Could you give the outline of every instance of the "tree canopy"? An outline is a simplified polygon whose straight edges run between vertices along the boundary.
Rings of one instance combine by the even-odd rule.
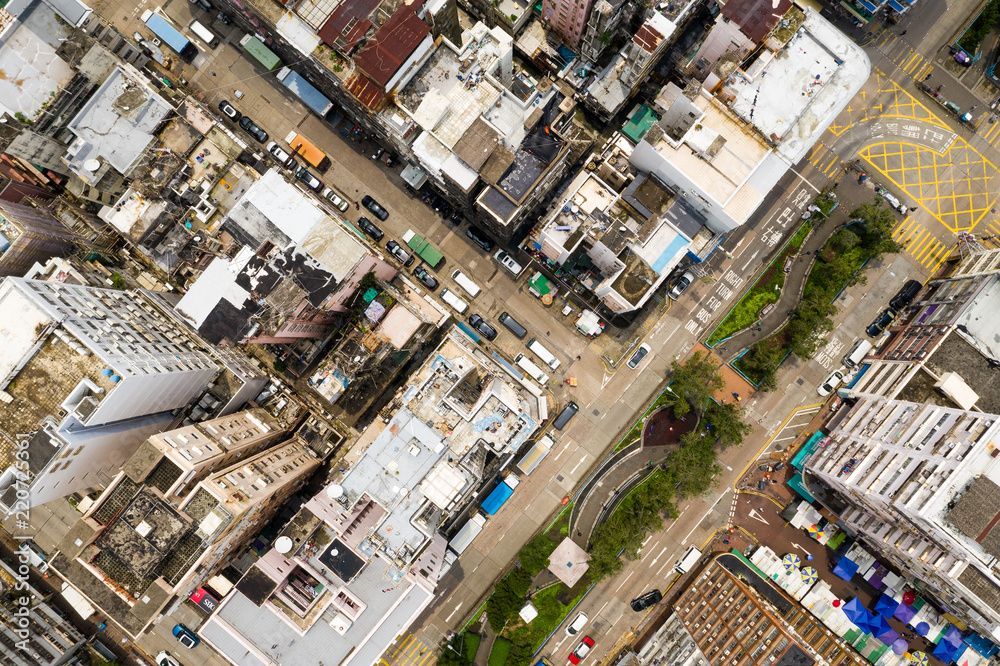
[[[667,390],[672,393],[678,398],[672,401],[675,416],[684,416],[689,412],[692,405],[699,411],[703,409],[711,396],[717,391],[724,387],[724,381],[719,373],[717,364],[711,360],[711,356],[697,351],[685,362],[672,361],[672,378]]]

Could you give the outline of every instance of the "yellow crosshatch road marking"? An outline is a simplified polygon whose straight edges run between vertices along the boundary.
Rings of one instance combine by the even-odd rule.
[[[952,232],[972,230],[990,209],[1000,188],[1000,179],[993,164],[958,136],[945,153],[938,153],[931,149],[906,142],[886,142],[869,145],[859,153],[862,158],[937,219]]]
[[[903,118],[923,121],[951,131],[950,127],[938,118],[923,104],[893,81],[876,69],[877,74],[873,77],[876,90],[868,93],[875,97],[870,106],[866,105],[866,99],[859,100],[856,96],[827,129],[835,136],[839,136],[856,124],[883,118]]]

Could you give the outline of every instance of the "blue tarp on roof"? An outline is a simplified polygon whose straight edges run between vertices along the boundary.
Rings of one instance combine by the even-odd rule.
[[[859,567],[858,563],[852,561],[846,557],[842,557],[834,569],[832,573],[845,580],[850,581],[853,576],[857,571]]]
[[[513,489],[505,483],[500,483],[482,503],[481,507],[488,515],[494,515],[511,496],[513,493]]]
[[[976,633],[973,633],[965,638],[963,642],[971,647],[977,652],[987,658],[998,652],[998,647],[990,640]]]

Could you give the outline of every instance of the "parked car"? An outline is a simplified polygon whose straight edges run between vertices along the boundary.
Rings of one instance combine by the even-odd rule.
[[[377,242],[381,241],[384,236],[384,232],[367,218],[363,216],[361,216],[358,221],[358,225],[364,233],[371,237]]]
[[[569,662],[573,664],[579,664],[589,653],[595,644],[594,640],[586,635],[569,656]]]
[[[268,134],[247,116],[242,116],[238,122],[238,126],[260,143],[264,143],[268,141]]]
[[[412,254],[408,252],[398,243],[394,240],[390,240],[386,245],[386,250],[406,267],[408,267],[413,264],[415,258]]]
[[[653,589],[630,602],[632,610],[638,612],[646,609],[658,603],[662,600],[662,595],[659,590]]]
[[[918,280],[910,280],[905,283],[889,302],[890,307],[898,311],[909,306],[920,291],[923,285]]]
[[[372,160],[377,160],[384,154],[385,150],[385,149],[381,147],[377,147],[376,151],[375,152],[372,156]]]
[[[516,278],[524,268],[512,257],[505,250],[499,250],[494,256],[497,262],[501,264],[505,268],[512,273]]]
[[[180,644],[187,648],[194,648],[200,643],[200,639],[190,630],[182,624],[177,624],[172,631],[173,634]]]
[[[493,241],[488,237],[484,231],[475,226],[470,226],[466,231],[466,236],[472,240],[476,244],[480,246],[484,250],[488,252],[492,250],[493,246]]]
[[[156,655],[155,660],[157,666],[181,666],[180,662],[166,651],[161,651]]]
[[[223,99],[218,106],[219,110],[228,118],[234,122],[238,122],[243,115],[238,111],[227,101]]]
[[[439,281],[422,266],[418,266],[413,272],[413,275],[426,287],[431,291],[436,290],[439,285]]]
[[[342,212],[346,212],[349,208],[349,203],[340,197],[330,188],[327,188],[323,191],[322,196],[333,204],[335,208]]]
[[[567,626],[566,631],[567,635],[572,636],[578,633],[587,623],[589,619],[587,615],[583,613],[579,613],[572,623]]]
[[[820,396],[827,396],[839,387],[843,381],[844,375],[842,371],[838,369],[829,375],[818,388],[817,391]]]
[[[388,211],[369,195],[365,195],[362,200],[362,205],[382,221],[386,220],[388,216]]]
[[[481,335],[488,340],[491,341],[495,340],[498,334],[496,330],[491,326],[478,314],[473,314],[468,317],[468,323]]]
[[[639,364],[651,350],[647,344],[643,343],[640,346],[632,356],[627,363],[627,366],[631,369],[635,369]]]
[[[687,288],[694,280],[695,276],[690,272],[685,271],[681,276],[674,281],[673,285],[668,292],[668,297],[672,300],[676,300]]]
[[[273,140],[266,145],[265,149],[270,155],[276,159],[281,166],[287,169],[293,167],[297,164],[294,159]]]
[[[318,193],[323,189],[323,183],[304,166],[300,166],[293,171],[296,178],[308,187]]]
[[[212,5],[206,0],[188,0],[192,4],[196,4],[205,11],[212,11]]]
[[[897,312],[891,307],[883,311],[869,326],[866,330],[867,335],[871,337],[877,337],[890,325],[897,315]]]

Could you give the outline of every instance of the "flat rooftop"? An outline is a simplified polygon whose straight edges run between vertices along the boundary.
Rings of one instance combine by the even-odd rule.
[[[432,132],[447,148],[452,149],[481,115],[494,104],[502,92],[501,88],[478,72],[479,69],[490,71],[499,56],[500,46],[494,36],[483,27],[478,49],[469,49],[464,60],[460,60],[460,54],[446,44],[441,44],[420,71],[397,96],[397,104],[411,114],[421,128]]]
[[[46,103],[72,79],[74,72],[72,67],[55,54],[62,41],[73,33],[71,27],[60,21],[55,11],[46,3],[30,3],[27,9],[18,13],[13,4],[4,3],[6,9],[12,11],[17,18],[18,24],[4,37],[4,48],[0,49],[0,71],[4,74],[0,79],[0,110],[5,110],[12,116],[19,112],[32,121],[44,108]],[[0,18],[0,31],[7,26]]]
[[[433,423],[433,434],[447,441],[447,447],[457,456],[465,455],[477,442],[482,441],[496,451],[517,450],[536,429],[541,420],[538,404],[539,398],[514,379],[492,358],[459,342],[465,334],[453,332],[442,344],[430,361],[418,370],[401,399],[408,409],[423,421]]]
[[[759,129],[764,136],[777,137],[780,141],[777,151],[787,162],[794,164],[800,160],[868,78],[872,66],[865,52],[813,9],[808,7],[804,23],[786,45],[771,58],[771,52],[765,52],[743,72],[735,71],[724,84],[726,90],[736,96],[730,107],[733,111]]]
[[[77,137],[69,149],[79,146],[75,154],[68,159],[70,168],[88,182],[94,172],[86,168],[88,161],[101,157],[120,173],[127,176],[139,158],[154,139],[154,132],[162,119],[172,110],[171,106],[141,80],[128,75],[119,66],[114,71],[67,126]]]
[[[969,387],[978,394],[979,398],[975,405],[976,409],[992,414],[1000,414],[1000,381],[997,381],[997,370],[991,365],[991,361],[961,336],[958,331],[953,330],[926,361],[926,368],[939,377],[948,372],[954,372],[961,376]]]
[[[324,663],[337,664],[356,663],[366,666],[376,662],[386,647],[432,599],[433,594],[418,585],[408,582],[397,585],[387,574],[391,563],[377,556],[349,585],[348,591],[364,604],[365,608],[344,633],[340,633],[329,624],[341,613],[333,606],[327,606],[317,621],[303,634],[302,630],[275,613],[274,607],[268,603],[257,606],[237,588],[224,600],[217,611],[197,632],[238,666],[269,666],[274,663],[291,664],[315,663],[318,655],[322,655]]]
[[[256,249],[265,241],[270,241],[283,248],[291,243],[302,243],[316,227],[327,219],[327,213],[293,185],[285,180],[280,170],[272,168],[251,186],[228,214],[226,226],[244,244]]]

